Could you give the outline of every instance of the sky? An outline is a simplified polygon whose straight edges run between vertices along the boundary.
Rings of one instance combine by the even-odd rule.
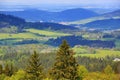
[[[0,9],[12,9],[17,8],[21,9],[19,8],[32,7],[30,8],[34,7],[32,8],[38,7],[42,7],[40,6],[45,7],[47,7],[48,6],[49,9],[49,6],[48,5],[56,6],[68,5],[71,6],[69,5],[74,6],[78,6],[79,4],[79,7],[89,7],[87,8],[92,7],[94,7],[92,8],[96,7],[111,8],[109,7],[114,8],[116,8],[114,7],[120,8],[120,0],[0,0]]]
[[[23,5],[30,4],[119,4],[120,2],[120,0],[0,0],[0,3],[3,4],[19,4]]]

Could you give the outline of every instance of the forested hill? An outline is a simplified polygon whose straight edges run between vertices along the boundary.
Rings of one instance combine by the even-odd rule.
[[[71,24],[84,24],[96,21],[100,20],[113,19],[120,19],[120,9],[118,9],[118,10],[106,13],[99,15],[91,18],[83,19],[85,20],[80,20],[68,23]]]
[[[23,24],[25,24],[25,20],[11,15],[0,14],[0,22],[1,24],[4,23],[4,24],[7,23],[11,25],[16,25],[17,26]],[[1,25],[0,28],[1,27],[2,27]],[[3,27],[4,27],[5,26],[3,26]]]
[[[98,20],[91,22],[87,23],[83,25],[82,26],[90,28],[94,28],[98,29],[96,28],[101,29],[119,29],[120,27],[120,19],[107,19],[103,20]]]
[[[62,36],[64,37],[59,37],[55,39],[50,39],[45,43],[53,46],[57,46],[61,44],[62,40],[67,40],[69,42],[70,46],[74,47],[74,46],[79,45],[86,46],[95,47],[99,48],[97,47],[101,48],[99,47],[106,48],[111,48],[115,47],[115,45],[114,41],[109,41],[95,40],[89,40],[82,38],[84,37],[78,36]]]
[[[72,29],[72,30],[77,28],[71,26],[67,26],[65,25],[54,23],[50,23],[36,22],[27,22],[23,19],[10,15],[0,14],[0,28],[10,27],[11,26],[15,26],[19,28],[20,29],[30,28],[41,29],[46,29],[57,30],[68,29]]]
[[[120,9],[112,12],[111,12],[103,14],[102,15],[102,16],[107,17],[119,17],[120,19]]]
[[[24,19],[28,21],[40,21],[51,22],[49,21],[60,22],[65,21],[66,22],[70,21],[74,21],[88,18],[96,16],[98,16],[98,14],[94,12],[87,9],[77,8],[75,9],[69,9],[64,11],[58,12],[51,12],[40,10],[32,9],[21,11],[9,11],[11,12],[7,11],[1,11],[1,13],[12,15],[23,18]]]

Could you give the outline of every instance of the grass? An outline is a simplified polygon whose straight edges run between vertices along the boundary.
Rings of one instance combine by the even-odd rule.
[[[26,29],[26,31],[33,33],[38,33],[36,34],[44,35],[50,37],[55,37],[64,36],[68,36],[72,34],[60,33],[62,32],[49,31],[42,30],[32,29]]]
[[[26,29],[27,32],[21,33],[10,33],[12,34],[6,33],[0,33],[0,40],[3,40],[1,41],[0,42],[0,43],[10,45],[16,42],[18,42],[24,40],[29,40],[33,39],[39,41],[40,43],[44,43],[46,41],[51,38],[54,38],[62,36],[67,36],[72,34],[68,34],[52,31],[54,32],[50,31],[41,30],[33,29]]]
[[[99,58],[103,57],[103,58],[107,56],[120,56],[120,51],[119,50],[105,49],[99,49],[87,48],[83,48],[79,47],[81,48],[73,48],[73,50],[77,53],[76,56],[84,56],[91,57],[95,58],[93,57]],[[84,53],[81,53],[82,52]]]
[[[93,17],[91,18],[78,21],[71,22],[68,24],[84,24],[94,21],[99,20],[103,20],[108,18],[102,17]]]
[[[41,38],[41,36],[34,34],[36,33],[42,35],[44,35],[48,37],[53,37],[66,36],[70,35],[72,34],[68,34],[57,32],[47,31],[43,30],[31,29],[27,29],[25,30],[29,32],[19,33],[14,34],[4,33],[0,33],[0,39],[6,39],[11,38],[15,38],[28,39],[32,39]],[[42,38],[43,38],[43,37],[42,36]]]
[[[34,34],[30,33],[20,33],[14,34],[4,33],[0,33],[0,39],[4,39],[13,38],[21,38],[25,39],[28,38],[26,39],[31,38],[37,38],[39,37]]]

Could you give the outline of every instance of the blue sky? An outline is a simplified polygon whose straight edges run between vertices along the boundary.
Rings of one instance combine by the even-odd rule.
[[[108,5],[109,3],[109,5],[114,4],[120,4],[120,0],[0,0],[0,3],[3,4],[19,4],[23,5],[30,4],[104,4]]]
[[[79,4],[79,7],[86,7],[90,8],[88,7],[92,8],[90,7],[95,8],[99,7],[98,8],[100,7],[101,9],[101,7],[104,8],[117,8],[115,7],[120,8],[120,0],[0,0],[0,9],[9,9],[7,8],[12,9],[17,8],[21,9],[19,8],[31,7],[29,8],[42,7],[40,6],[44,7],[42,6],[47,7],[47,5],[49,9],[49,6],[48,5],[56,6],[69,5],[78,6]],[[27,5],[25,6],[19,6],[21,5]]]

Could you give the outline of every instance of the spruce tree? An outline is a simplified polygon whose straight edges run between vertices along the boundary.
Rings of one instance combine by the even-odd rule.
[[[3,72],[3,68],[1,64],[0,65],[0,74],[4,73]]]
[[[59,48],[57,52],[56,58],[56,62],[55,62],[53,67],[51,71],[50,70],[50,74],[54,80],[78,80],[78,78],[77,69],[78,65],[74,56],[74,52],[71,50],[69,45],[66,40],[63,40],[63,41]]]
[[[34,54],[31,55],[29,59],[28,64],[26,68],[26,72],[28,76],[27,77],[28,80],[42,80],[43,76],[43,72],[42,71],[43,69],[41,65],[40,60],[39,54],[37,54],[34,50]]]
[[[6,63],[4,71],[4,74],[7,76],[12,76],[14,73],[15,72],[14,69],[13,65],[11,64]]]

